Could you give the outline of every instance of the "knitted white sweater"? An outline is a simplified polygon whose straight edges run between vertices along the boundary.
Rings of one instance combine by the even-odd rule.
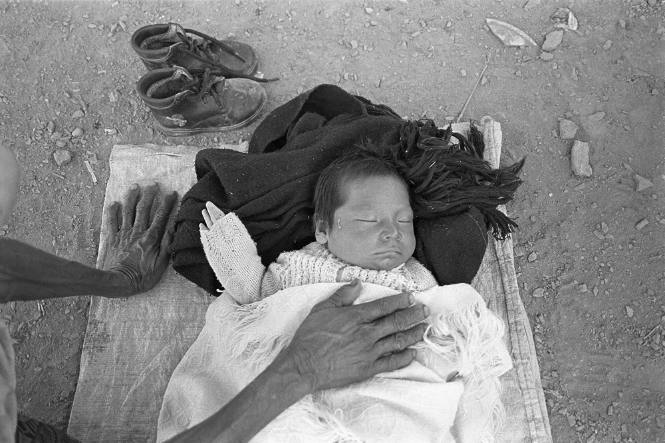
[[[261,262],[254,243],[244,225],[234,213],[229,213],[213,225],[209,231],[201,231],[201,240],[208,260],[217,278],[227,291],[238,303],[243,304],[254,302],[285,288],[317,283],[349,282],[356,278],[365,283],[373,283],[400,291],[421,291],[438,285],[435,278],[426,268],[412,257],[401,266],[391,270],[371,270],[346,263],[335,256],[324,245],[314,242],[299,250],[282,253],[266,270]]]

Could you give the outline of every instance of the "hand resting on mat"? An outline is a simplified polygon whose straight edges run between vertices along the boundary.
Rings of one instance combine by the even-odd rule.
[[[13,239],[0,238],[0,302],[19,301],[81,295],[97,295],[110,297],[127,296],[150,289],[159,281],[168,264],[171,232],[166,228],[177,201],[177,193],[168,194],[157,207],[160,195],[157,184],[141,190],[137,185],[130,191],[122,205],[116,203],[109,209],[112,216],[106,221],[111,241],[104,262],[108,270],[100,270],[58,257]],[[41,422],[21,419],[17,425],[15,393],[10,380],[14,378],[13,357],[9,335],[4,325],[0,323],[0,341],[9,342],[9,351],[0,347],[0,402],[5,408],[4,420],[0,422],[0,439],[13,441],[13,436],[22,441],[29,434],[49,435],[55,438],[65,438],[64,434]],[[4,225],[11,215],[18,194],[19,166],[13,153],[0,143],[0,226]],[[155,216],[150,216],[152,207],[156,207]]]
[[[412,295],[403,293],[359,305],[352,305],[361,293],[361,283],[357,281],[342,287],[329,298],[314,306],[296,332],[291,342],[268,367],[233,399],[209,418],[167,441],[170,442],[245,442],[249,440],[283,411],[306,395],[319,390],[344,386],[364,380],[378,373],[399,369],[411,363],[415,356],[415,351],[407,348],[422,339],[425,326],[421,323],[426,319],[427,313],[423,305],[414,305]]]
[[[58,257],[13,239],[0,238],[0,302],[39,299],[80,295],[95,295],[109,297],[127,297],[150,289],[159,281],[168,264],[171,233],[167,226],[178,200],[175,192],[161,198],[157,184],[142,189],[136,186],[128,193],[122,204],[114,203],[110,208],[110,216],[106,221],[110,237],[109,248],[106,252],[102,270]],[[152,217],[152,207],[156,208]],[[12,208],[5,208],[10,213]]]
[[[106,220],[106,227],[109,237],[109,248],[104,258],[101,268],[120,273],[127,279],[129,292],[118,296],[133,295],[147,291],[156,285],[168,265],[173,232],[171,228],[166,228],[177,201],[177,192],[170,193],[163,199],[151,217],[152,210],[159,200],[159,187],[157,183],[142,189],[135,184],[128,193],[123,204],[115,201],[109,208],[109,215]]]

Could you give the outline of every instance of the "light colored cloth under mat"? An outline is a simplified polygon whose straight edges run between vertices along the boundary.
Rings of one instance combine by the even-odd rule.
[[[84,442],[136,442],[155,441],[157,421],[163,395],[172,372],[203,326],[208,305],[214,299],[202,290],[169,269],[162,282],[151,291],[143,295],[123,300],[115,300],[93,297],[82,353],[79,380],[70,417],[68,433]],[[502,400],[507,413],[506,424],[498,441],[523,442],[552,442],[550,429],[530,326],[519,293],[514,266],[511,239],[498,243],[491,238],[478,274],[472,284],[487,301],[489,305],[508,325],[506,337],[515,368],[502,377],[503,389]],[[106,190],[105,209],[113,200],[120,200],[131,184],[137,182],[145,184],[158,181],[164,190],[176,189],[183,194],[195,181],[193,165],[197,147],[143,145],[139,146],[114,146],[110,160],[110,175]],[[483,125],[486,147],[485,157],[496,168],[501,151],[501,132],[499,123],[484,118]],[[103,231],[100,236],[100,257],[103,257],[106,236]],[[468,123],[453,127],[458,132],[468,131]],[[237,145],[226,147],[242,151]]]

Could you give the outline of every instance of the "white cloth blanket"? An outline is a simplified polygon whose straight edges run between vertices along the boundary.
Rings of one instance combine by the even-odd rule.
[[[505,325],[486,306],[480,295],[469,285],[459,284],[433,288],[415,294],[416,299],[430,308],[429,327],[423,342],[417,344],[417,359],[406,368],[377,376],[369,380],[343,388],[323,391],[306,397],[286,410],[255,436],[253,442],[284,442],[393,441],[397,442],[458,441],[476,442],[490,441],[500,423],[499,377],[513,366],[502,340]],[[340,283],[321,283],[285,289],[256,303],[239,305],[223,294],[211,304],[206,314],[206,323],[199,336],[175,369],[166,390],[158,423],[157,441],[163,441],[204,420],[228,402],[261,372],[290,341],[297,328],[315,304],[329,296],[340,287]],[[391,288],[365,283],[358,304],[396,293]],[[449,382],[445,380],[457,371],[461,376]]]

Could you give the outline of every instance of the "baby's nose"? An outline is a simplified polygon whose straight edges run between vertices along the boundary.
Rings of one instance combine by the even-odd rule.
[[[397,223],[392,222],[388,222],[387,224],[386,222],[382,233],[384,238],[389,239],[393,239],[393,238],[397,239],[401,238],[401,232]]]

